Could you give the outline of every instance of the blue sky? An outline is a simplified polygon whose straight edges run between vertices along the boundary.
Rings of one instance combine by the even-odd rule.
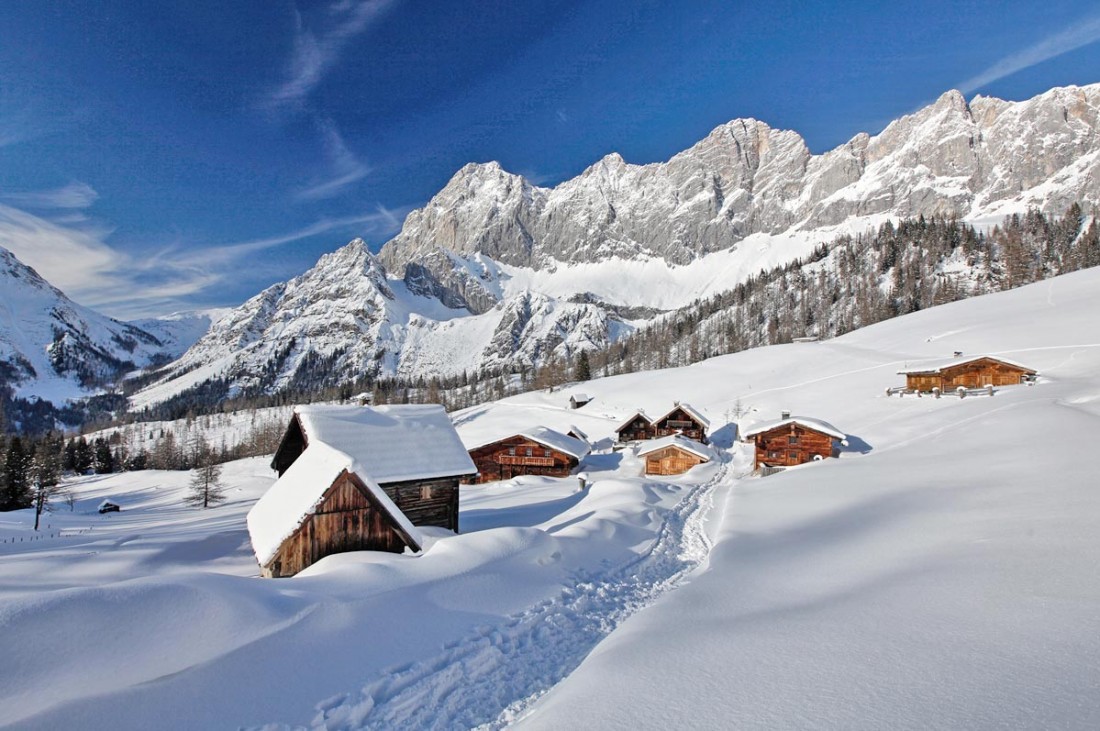
[[[543,2],[394,0],[273,1],[5,0],[0,5],[0,242],[76,299],[122,318],[197,307],[233,305],[311,266],[318,256],[362,235],[376,249],[397,231],[405,212],[426,202],[465,162],[495,160],[545,186],[572,176],[612,150],[637,164],[666,159],[729,119],[751,116],[802,133],[813,152],[826,151],[861,131],[878,132],[891,119],[919,108],[950,88],[1014,99],[1027,98],[1054,86],[1100,82],[1100,10],[1094,2],[987,2],[863,3],[553,0]]]

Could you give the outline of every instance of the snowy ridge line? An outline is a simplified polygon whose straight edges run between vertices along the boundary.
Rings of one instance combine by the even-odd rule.
[[[546,600],[496,626],[481,628],[432,657],[393,671],[366,685],[358,697],[340,696],[321,703],[311,727],[328,731],[406,728],[429,729],[502,729],[529,713],[534,703],[573,671],[598,643],[629,618],[684,582],[708,558],[712,545],[705,526],[716,488],[729,482],[731,456],[722,450],[716,474],[706,482],[691,489],[666,516],[652,545],[646,552],[604,572],[577,578],[554,599]],[[276,724],[261,727],[267,731],[291,727]]]

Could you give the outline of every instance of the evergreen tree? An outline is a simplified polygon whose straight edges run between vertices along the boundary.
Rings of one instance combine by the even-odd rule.
[[[109,474],[115,471],[115,465],[114,456],[108,443],[101,436],[94,441],[94,465],[96,474]]]
[[[64,489],[60,484],[61,458],[60,443],[48,438],[42,441],[36,450],[30,472],[31,490],[31,496],[35,513],[35,519],[34,530],[39,530],[41,514],[49,510],[50,502],[52,498],[63,493]]]
[[[76,474],[87,474],[91,469],[94,463],[94,453],[84,436],[80,436],[76,442],[74,450],[74,458],[73,463]]]
[[[587,351],[581,350],[578,356],[574,372],[574,380],[581,381],[587,381],[592,379],[592,373],[589,358]]]
[[[9,441],[3,469],[3,483],[0,492],[0,510],[7,511],[25,508],[31,505],[30,473],[31,457],[19,436],[15,436]]]

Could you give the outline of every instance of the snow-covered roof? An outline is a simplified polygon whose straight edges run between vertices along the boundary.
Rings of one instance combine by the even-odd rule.
[[[571,395],[571,400],[578,402],[587,402],[591,400],[590,396],[584,393],[576,393]]]
[[[326,444],[364,466],[364,474],[383,484],[394,482],[476,474],[477,470],[442,405],[387,405],[372,407],[353,405],[311,405],[297,407],[295,411],[304,432],[307,444],[303,456],[320,444]]]
[[[114,505],[117,506],[118,504],[109,498],[103,500],[97,507],[97,509],[101,509],[106,506]]]
[[[647,414],[642,410],[640,409],[636,411],[628,418],[615,428],[614,432],[620,432],[638,417],[640,416],[645,419],[647,423],[652,423]]]
[[[254,552],[262,567],[271,561],[284,541],[296,532],[304,521],[315,509],[325,494],[344,470],[354,473],[367,488],[374,499],[419,548],[424,543],[421,535],[361,464],[347,454],[324,443],[312,443],[263,496],[257,502],[247,515],[247,524]]]
[[[510,433],[506,436],[496,438],[473,447],[475,449],[497,442],[510,436],[521,436],[558,451],[574,457],[579,460],[584,458],[591,450],[590,445],[586,442],[546,427],[540,426],[535,426],[524,430]]]
[[[907,369],[897,372],[902,375],[919,374],[929,374],[942,372],[943,370],[963,365],[980,360],[990,360],[1020,369],[1034,375],[1036,371],[1028,367],[1013,361],[998,357],[985,355],[980,355],[971,357],[961,358],[917,368]]]
[[[676,434],[648,441],[636,453],[641,456],[669,447],[676,447],[696,455],[708,461],[712,459],[714,455],[711,449],[705,445],[682,435]]]
[[[698,422],[705,428],[709,428],[710,424],[709,420],[699,411],[686,402],[679,402],[671,409],[666,413],[660,417],[652,420],[654,424],[658,423],[669,416],[678,409],[682,409]]]
[[[819,419],[808,417],[795,416],[776,420],[756,423],[749,428],[741,432],[741,436],[746,438],[790,424],[795,423],[807,428],[827,435],[843,441],[847,438],[844,433],[829,423]]]
[[[570,433],[574,434],[583,441],[589,441],[589,437],[588,434],[578,427],[576,425],[570,424],[568,428]]]

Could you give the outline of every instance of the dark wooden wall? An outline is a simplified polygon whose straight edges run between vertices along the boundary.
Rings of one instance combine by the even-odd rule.
[[[296,415],[293,416],[286,432],[273,458],[272,466],[281,478],[285,472],[302,453],[306,447],[306,440]]]
[[[835,448],[835,438],[793,422],[754,436],[755,450],[755,466],[758,470],[764,463],[770,466],[792,466],[812,461],[816,455],[825,458],[834,456]]]
[[[653,438],[654,434],[654,430],[648,419],[643,416],[639,415],[618,431],[618,440],[622,442],[644,440]]]
[[[371,550],[401,553],[410,542],[391,519],[373,500],[358,480],[345,470],[326,492],[315,512],[306,518],[296,532],[283,543],[276,555],[268,565],[263,567],[263,575],[270,577],[292,576],[326,556],[341,552]]]
[[[430,526],[446,528],[457,533],[459,529],[459,476],[428,480],[422,480],[392,483],[384,483],[380,485],[384,491],[414,526]]]
[[[656,423],[652,429],[653,434],[650,438],[667,436],[679,433],[689,438],[705,444],[707,440],[705,427],[683,408],[677,407],[668,415]]]
[[[480,483],[510,479],[522,475],[538,475],[560,477],[567,477],[580,462],[575,457],[547,447],[527,438],[517,435],[470,451],[470,455],[478,469],[480,475],[472,480]],[[515,449],[515,455],[509,453],[511,449]],[[529,456],[527,450],[532,451]]]
[[[704,462],[703,458],[674,446],[670,446],[645,455],[646,469],[646,474],[669,475],[682,474],[695,466]]]

